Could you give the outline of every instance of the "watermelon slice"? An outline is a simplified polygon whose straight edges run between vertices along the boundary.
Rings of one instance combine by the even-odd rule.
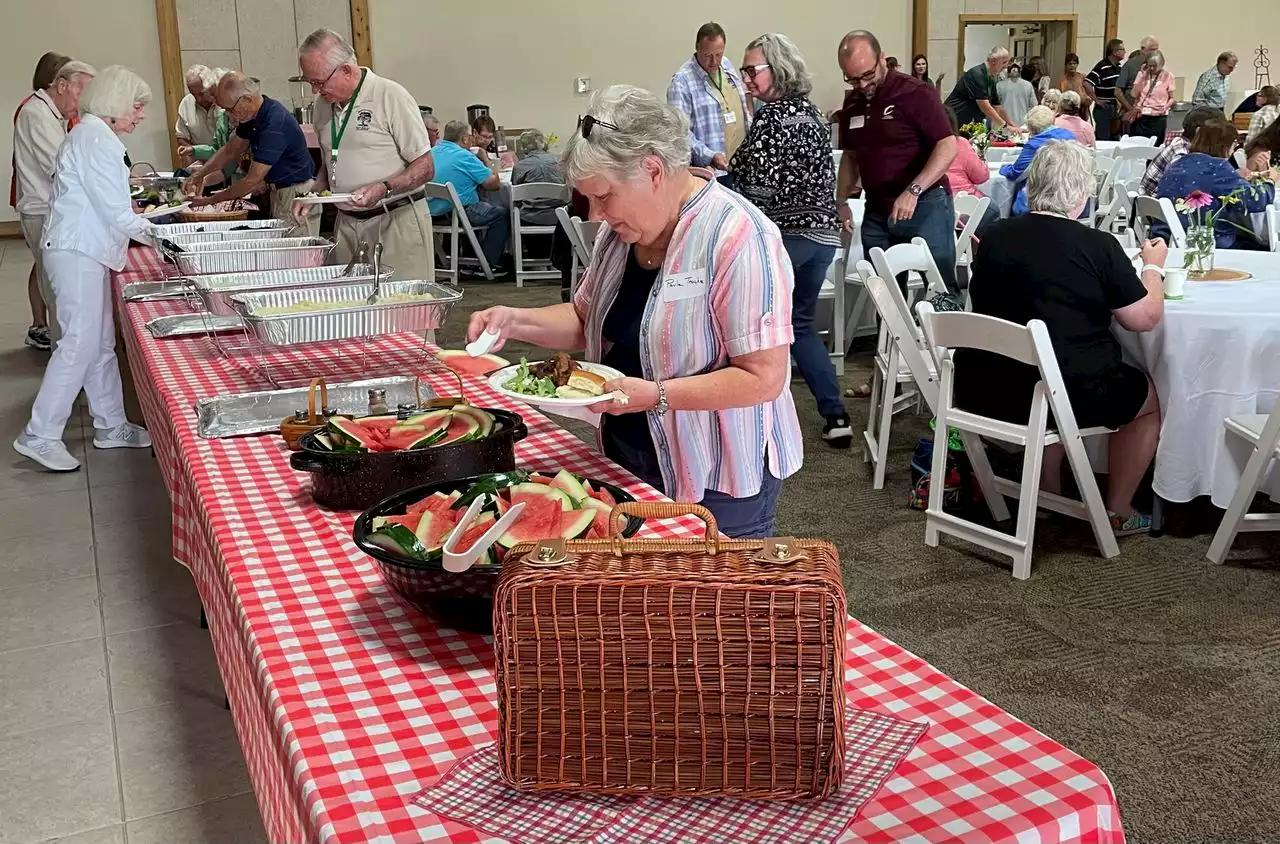
[[[612,508],[607,504],[597,499],[588,497],[581,502],[582,509],[594,511],[595,515],[588,534],[590,538],[607,538],[609,534],[609,518]]]
[[[615,506],[617,502],[608,490],[603,487],[593,487],[588,481],[585,485],[590,496],[594,499],[603,502],[611,507]]]
[[[552,479],[546,476],[536,473],[529,475],[529,482],[545,485],[551,485]]]
[[[415,528],[420,518],[419,514],[407,513],[404,515],[396,515],[381,517],[375,517],[373,520],[373,527],[376,531],[389,524],[396,524],[407,527],[411,530]]]
[[[330,418],[327,424],[330,431],[345,443],[371,450],[376,449],[377,442],[370,429],[350,419],[335,416]]]
[[[509,548],[520,542],[533,541],[560,535],[560,520],[563,512],[561,492],[539,484],[522,484],[511,488],[511,504],[522,503],[526,506],[518,519],[511,525],[497,543],[505,548]]]
[[[481,377],[493,371],[510,365],[509,361],[499,356],[490,354],[472,357],[464,350],[439,350],[436,355],[446,367],[462,375]]]
[[[369,535],[369,542],[394,554],[414,559],[426,559],[427,551],[418,540],[413,530],[401,524],[386,524]]]
[[[448,534],[456,526],[455,517],[450,511],[434,512],[428,509],[421,517],[415,529],[415,534],[418,540],[428,552],[434,552],[439,550]]]
[[[477,438],[481,429],[480,422],[469,414],[455,413],[451,419],[444,435],[430,443],[431,447],[440,447]]]
[[[474,418],[480,426],[479,433],[475,436],[479,438],[486,437],[493,433],[496,425],[496,421],[493,415],[481,409],[468,405],[457,405],[452,408],[455,415],[462,414]]]
[[[397,416],[393,415],[380,415],[359,418],[354,421],[367,428],[378,430],[386,431],[395,426],[399,421]]]
[[[596,514],[594,510],[587,509],[566,512],[562,512],[559,527],[559,536],[567,540],[579,538],[585,534],[593,527]]]
[[[444,409],[438,409],[412,415],[398,423],[398,427],[407,426],[420,426],[428,428],[434,427],[443,420],[446,421],[452,417],[453,413],[451,409],[446,408]]]
[[[589,497],[588,491],[576,476],[566,470],[561,469],[551,482],[551,487],[565,493],[576,504]]]

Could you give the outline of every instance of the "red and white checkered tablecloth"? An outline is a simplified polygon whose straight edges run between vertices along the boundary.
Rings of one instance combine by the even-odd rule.
[[[199,438],[192,404],[200,397],[267,388],[249,370],[231,365],[202,337],[155,340],[143,325],[149,318],[183,311],[182,302],[121,303],[122,327],[137,388],[172,503],[174,558],[191,569],[208,618],[215,651],[270,842],[476,842],[489,839],[412,804],[412,798],[459,760],[495,738],[497,720],[491,646],[488,638],[442,629],[401,602],[349,539],[354,514],[328,512],[313,506],[305,490],[305,475],[291,471],[282,439],[271,436],[217,440]],[[928,734],[845,831],[843,840],[875,842],[1124,842],[1116,796],[1102,771],[852,618],[846,684],[852,706],[930,722]],[[644,500],[658,496],[536,412],[511,403],[474,380],[467,389],[477,403],[518,410],[531,432],[517,447],[517,460],[526,465],[562,466],[617,483]],[[163,276],[153,252],[135,247],[116,285]],[[408,336],[378,340],[379,360],[415,359]],[[691,535],[699,529],[695,519],[657,524],[657,535]]]

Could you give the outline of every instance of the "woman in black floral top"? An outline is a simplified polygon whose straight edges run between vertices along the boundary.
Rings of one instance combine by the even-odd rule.
[[[820,289],[841,242],[842,225],[835,208],[835,177],[828,121],[807,97],[812,87],[811,76],[795,44],[781,34],[765,34],[748,44],[741,71],[749,95],[764,104],[758,107],[749,132],[729,163],[735,187],[755,204],[779,227],[794,269],[793,332],[792,354],[825,420],[822,438],[833,447],[849,448],[853,435],[828,353],[813,324]]]

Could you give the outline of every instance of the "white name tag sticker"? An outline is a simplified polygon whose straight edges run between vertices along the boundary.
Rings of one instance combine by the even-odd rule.
[[[865,116],[861,115],[854,116],[849,119],[848,128],[851,129],[855,129],[862,128],[865,124]]]
[[[669,302],[705,296],[708,288],[706,268],[692,272],[676,274],[663,277],[662,282],[662,301]]]
[[[736,124],[736,113],[730,110],[724,112],[724,120],[725,124]]]

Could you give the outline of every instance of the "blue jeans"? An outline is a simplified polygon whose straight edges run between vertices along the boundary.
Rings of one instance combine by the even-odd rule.
[[[958,289],[955,276],[956,251],[955,242],[955,214],[951,195],[939,185],[925,191],[919,198],[912,219],[891,223],[887,214],[867,208],[861,230],[861,240],[864,252],[869,256],[870,248],[879,247],[886,250],[894,245],[911,242],[914,237],[922,237],[930,250],[941,276],[949,291],[955,293]],[[905,284],[905,279],[899,279],[900,285]]]
[[[1111,122],[1118,112],[1116,103],[1105,105],[1096,102],[1093,109],[1093,117],[1095,125],[1095,132],[1096,140],[1115,140],[1111,128]]]
[[[482,200],[466,207],[467,215],[473,227],[486,226],[487,230],[477,235],[485,257],[491,268],[496,267],[506,247],[510,232],[510,212],[497,205]]]
[[[783,242],[792,263],[795,278],[792,320],[794,338],[791,349],[796,366],[816,400],[819,413],[825,418],[847,417],[846,409],[839,397],[839,389],[834,368],[827,350],[814,326],[815,314],[820,290],[836,251],[836,246],[821,244],[799,235],[783,235]],[[835,319],[843,317],[837,313]]]

